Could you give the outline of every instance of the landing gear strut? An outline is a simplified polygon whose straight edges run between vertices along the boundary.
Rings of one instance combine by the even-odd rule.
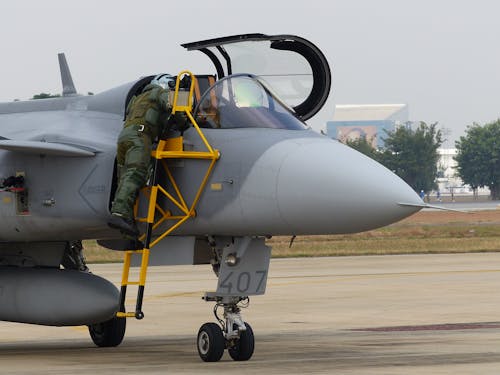
[[[252,357],[254,350],[254,336],[252,328],[248,323],[244,322],[241,316],[241,308],[247,307],[249,303],[248,297],[220,297],[207,294],[204,299],[207,301],[215,301],[214,314],[220,325],[213,323],[206,323],[202,325],[198,333],[197,344],[198,352],[202,360],[206,362],[215,362],[220,360],[226,348],[232,359],[236,361],[247,361]],[[218,312],[219,307],[223,308],[223,318],[219,317]],[[243,303],[238,305],[241,301]]]

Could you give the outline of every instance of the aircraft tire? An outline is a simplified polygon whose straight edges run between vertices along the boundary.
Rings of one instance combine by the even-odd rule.
[[[126,328],[126,319],[114,317],[114,318],[104,322],[91,325],[88,326],[90,335],[95,345],[99,347],[114,347],[119,345],[123,340]]]
[[[224,352],[225,348],[225,340],[221,328],[215,323],[205,323],[200,327],[197,338],[197,347],[199,355],[202,360],[206,362],[216,362],[220,360]]]
[[[250,325],[245,322],[246,330],[240,333],[240,338],[233,346],[228,349],[229,354],[233,360],[238,361],[245,361],[249,360],[252,356],[254,351],[254,346],[255,344],[253,331]]]

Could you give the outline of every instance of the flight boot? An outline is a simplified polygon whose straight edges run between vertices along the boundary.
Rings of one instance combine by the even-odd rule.
[[[108,222],[108,226],[114,229],[118,229],[124,234],[135,238],[139,235],[139,231],[136,224],[134,219],[124,217],[124,216],[118,213],[113,213],[110,218]]]
[[[89,269],[86,264],[86,260],[83,252],[83,248],[82,241],[76,239],[76,241],[67,242],[66,246],[61,263],[65,269],[69,269],[76,270],[89,273]]]

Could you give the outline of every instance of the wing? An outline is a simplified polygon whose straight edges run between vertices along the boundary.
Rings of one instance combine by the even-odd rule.
[[[93,150],[83,146],[67,145],[67,144],[47,142],[37,141],[30,141],[8,140],[2,139],[0,142],[0,149],[16,152],[47,155],[67,157],[90,157],[95,156],[98,150]]]

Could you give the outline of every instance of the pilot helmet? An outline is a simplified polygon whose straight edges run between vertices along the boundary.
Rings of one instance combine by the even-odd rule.
[[[175,81],[174,77],[168,74],[159,74],[152,79],[150,83],[161,87],[164,89],[170,89],[174,87],[175,87]]]

